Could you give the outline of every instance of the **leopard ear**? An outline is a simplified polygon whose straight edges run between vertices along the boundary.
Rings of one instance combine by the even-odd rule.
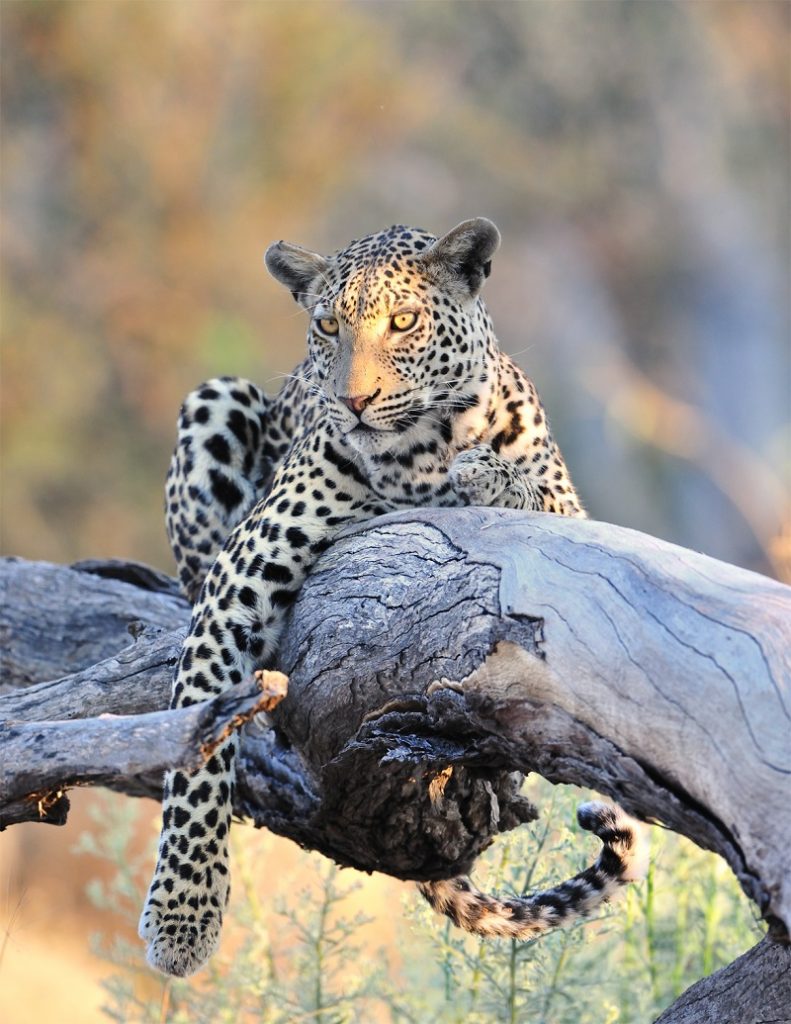
[[[288,288],[295,300],[306,309],[315,306],[318,295],[323,289],[322,275],[327,271],[329,264],[324,256],[296,245],[279,240],[268,247],[264,258],[267,269],[273,277]]]
[[[491,269],[491,259],[500,245],[500,234],[495,224],[486,218],[480,217],[462,222],[433,244],[423,256],[427,271],[442,285],[456,291],[460,290],[465,297],[476,298]]]

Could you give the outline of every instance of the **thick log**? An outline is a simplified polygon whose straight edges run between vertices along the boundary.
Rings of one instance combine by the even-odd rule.
[[[324,765],[355,757],[352,740],[378,741],[399,751],[398,735],[419,729],[414,716],[405,730],[402,712],[385,713],[393,700],[414,699],[423,731],[458,744],[467,764],[500,765],[598,789],[644,819],[659,821],[725,856],[748,894],[769,914],[791,922],[791,803],[791,704],[788,691],[791,651],[791,587],[632,531],[602,524],[489,509],[415,511],[378,520],[337,544],[320,563],[298,602],[285,641],[281,665],[291,679],[290,696],[277,721],[311,764]]]
[[[322,558],[298,597],[285,632],[279,665],[290,677],[288,698],[274,714],[275,729],[254,726],[244,734],[236,809],[255,821],[353,866],[421,880],[465,872],[493,835],[535,816],[532,806],[518,793],[517,773],[539,772],[553,781],[577,783],[608,794],[641,818],[661,822],[724,856],[772,926],[773,940],[786,936],[791,916],[789,778],[791,771],[791,712],[788,689],[791,642],[791,589],[757,575],[615,526],[497,509],[413,510],[370,522],[338,541]],[[160,581],[146,599],[167,602],[169,634],[155,635],[156,611],[140,614],[140,587],[90,574],[96,598],[86,597],[85,572],[36,567],[34,582],[20,584],[24,563],[6,565],[16,608],[5,620],[4,656],[12,679],[26,687],[5,698],[11,722],[50,718],[48,700],[60,717],[132,709],[138,713],[164,706],[169,674],[189,611]],[[113,587],[116,647],[83,645],[81,662],[70,649],[58,673],[51,671],[57,655],[31,649],[32,638],[49,628],[56,636],[74,637],[105,585]],[[789,952],[773,941],[771,957],[756,953],[749,970],[772,976]],[[37,596],[49,572],[59,573],[60,599],[48,603],[43,618]],[[157,793],[157,779],[143,771],[128,781],[128,791]],[[131,620],[143,621],[143,636],[120,654]],[[55,685],[38,682],[65,671],[72,674]],[[191,763],[174,751],[170,765]],[[61,785],[86,780],[78,771]],[[73,581],[80,602],[68,597]]]
[[[734,962],[694,984],[656,1020],[655,1024],[789,1024],[791,1020],[791,959],[787,945],[777,943],[766,937]]]
[[[189,607],[185,599],[179,595],[174,581],[147,567],[121,562],[83,562],[74,567],[78,572],[44,563],[9,558],[3,560],[3,571],[0,577],[0,694],[37,681],[57,679],[116,654],[144,631],[154,634],[186,625],[189,620]]]

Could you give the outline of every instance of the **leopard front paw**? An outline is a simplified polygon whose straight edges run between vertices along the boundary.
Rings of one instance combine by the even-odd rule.
[[[493,506],[508,483],[508,475],[504,473],[497,455],[487,445],[479,445],[458,454],[449,468],[448,477],[452,489],[462,505]]]
[[[172,874],[161,864],[157,867],[139,923],[138,933],[147,944],[147,962],[162,973],[181,977],[193,974],[202,967],[216,950],[219,943],[223,914],[229,895],[227,864],[214,862],[198,883]]]
[[[162,914],[159,924],[147,927],[149,932],[146,958],[149,965],[163,973],[179,977],[189,976],[203,967],[218,947],[222,923],[221,913],[214,911],[206,911],[202,914],[181,911]]]

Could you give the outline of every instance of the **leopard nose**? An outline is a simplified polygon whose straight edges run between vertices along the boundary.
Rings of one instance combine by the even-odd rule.
[[[339,401],[358,416],[360,416],[364,410],[376,397],[379,393],[381,389],[377,389],[375,392],[369,395],[343,396],[338,396]]]

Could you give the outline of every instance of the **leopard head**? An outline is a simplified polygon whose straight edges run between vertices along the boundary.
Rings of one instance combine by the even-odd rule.
[[[269,271],[311,315],[308,337],[313,379],[324,394],[328,413],[354,445],[370,434],[401,432],[424,417],[435,417],[468,407],[481,387],[481,371],[486,358],[491,325],[479,295],[501,237],[495,225],[483,217],[463,222],[439,239],[420,229],[396,226],[353,242],[329,257],[280,241],[269,247],[265,259]]]

